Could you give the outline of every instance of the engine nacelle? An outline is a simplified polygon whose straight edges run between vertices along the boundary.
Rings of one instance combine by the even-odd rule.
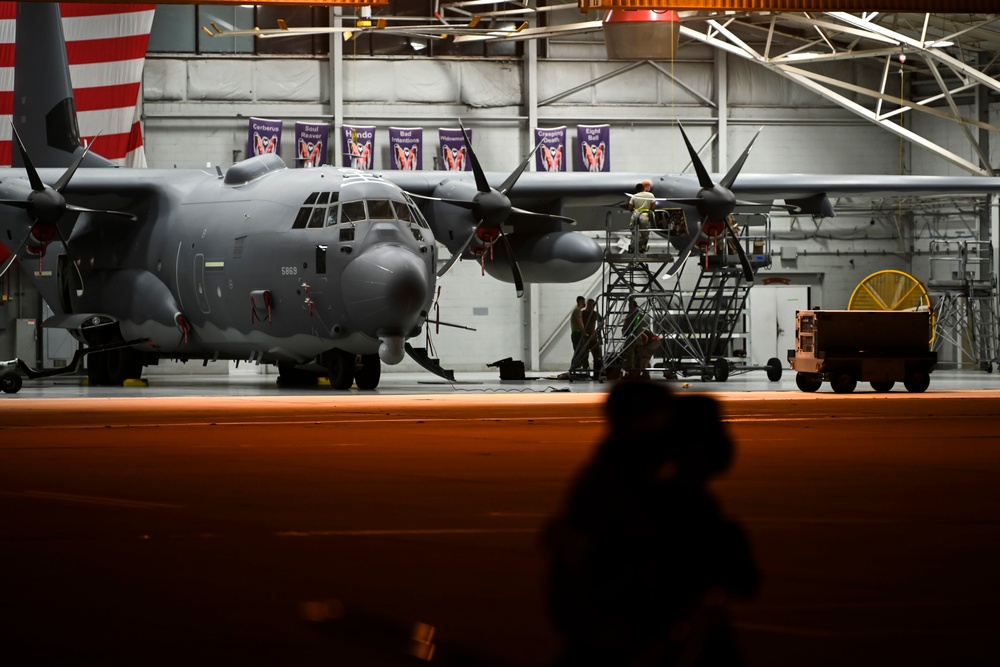
[[[525,283],[545,282],[558,283],[571,283],[587,278],[599,269],[603,260],[603,249],[597,241],[579,232],[550,232],[542,234],[511,233],[506,236],[512,248]],[[514,283],[505,245],[499,241],[485,256],[484,266],[487,273],[496,279]]]

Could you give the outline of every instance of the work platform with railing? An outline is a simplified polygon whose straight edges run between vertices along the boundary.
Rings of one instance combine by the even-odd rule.
[[[732,375],[764,369],[772,381],[780,379],[783,364],[776,358],[763,367],[746,363],[746,304],[752,281],[747,281],[735,244],[740,243],[754,272],[771,264],[770,216],[758,213],[733,215],[730,221],[736,231],[736,240],[726,236],[703,237],[683,260],[679,259],[690,238],[688,223],[681,209],[655,210],[647,251],[641,254],[635,236],[642,231],[630,229],[628,213],[610,212],[606,219],[605,261],[602,271],[604,289],[598,301],[598,310],[604,314],[602,333],[606,377],[661,375],[666,378],[697,376],[704,380],[724,381]],[[580,355],[574,355],[574,365],[579,365]]]
[[[932,301],[935,317],[934,350],[942,353],[951,352],[954,358],[938,364],[959,366],[974,365],[989,373],[1000,361],[1000,304],[998,300],[997,277],[993,270],[993,249],[991,243],[977,240],[941,240],[930,241],[930,277],[927,286]],[[951,350],[944,349],[949,345],[953,346]]]

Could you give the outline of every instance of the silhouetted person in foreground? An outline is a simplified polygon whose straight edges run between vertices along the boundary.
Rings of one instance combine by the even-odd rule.
[[[549,612],[556,628],[566,640],[557,667],[601,666],[614,667],[742,665],[725,609],[728,596],[752,597],[758,587],[758,574],[746,536],[738,525],[724,517],[707,488],[709,478],[725,471],[731,464],[733,447],[725,433],[713,399],[697,395],[674,397],[665,385],[638,380],[620,382],[610,393],[606,407],[611,431],[571,487],[563,513],[549,524],[544,541],[549,558]]]

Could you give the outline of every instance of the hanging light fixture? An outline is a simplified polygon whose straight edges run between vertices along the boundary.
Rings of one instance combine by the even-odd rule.
[[[604,20],[604,33],[608,59],[668,60],[674,57],[679,40],[680,17],[675,10],[616,10],[609,11]]]

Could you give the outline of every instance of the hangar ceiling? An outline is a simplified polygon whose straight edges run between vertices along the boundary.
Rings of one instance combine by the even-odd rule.
[[[443,17],[514,16],[527,19],[532,28],[493,39],[519,40],[541,38],[555,42],[583,32],[601,31],[597,13],[581,14],[582,9],[621,7],[649,9],[695,7],[794,8],[816,7],[817,11],[768,11],[692,10],[678,11],[681,19],[679,53],[685,43],[699,42],[760,65],[877,126],[927,150],[968,173],[994,175],[996,170],[989,160],[989,133],[1000,131],[1000,127],[990,122],[989,104],[1000,100],[1000,14],[965,12],[934,13],[869,11],[859,12],[831,11],[859,4],[853,0],[682,0],[668,4],[663,0],[579,0],[579,4],[548,0],[521,2],[495,2],[491,0],[459,0],[440,4]],[[969,144],[965,149],[950,149],[910,130],[912,115],[926,114],[955,123]],[[843,80],[844,69],[830,66],[843,61],[865,62],[870,71],[882,72],[874,86]],[[861,3],[881,8],[933,6],[933,0],[867,0]],[[948,4],[955,9],[982,10],[987,3],[982,0],[957,0]]]
[[[987,157],[989,133],[1000,131],[1000,127],[990,123],[988,103],[1000,100],[1000,15],[974,14],[859,13],[831,12],[816,14],[799,12],[701,14],[682,12],[681,40],[694,40],[757,63],[885,129],[927,149],[968,172],[995,175]],[[906,114],[928,114],[949,120],[960,126],[978,160],[972,161],[907,129]],[[869,88],[832,77],[823,65],[844,60],[865,60],[882,71],[878,87]]]

